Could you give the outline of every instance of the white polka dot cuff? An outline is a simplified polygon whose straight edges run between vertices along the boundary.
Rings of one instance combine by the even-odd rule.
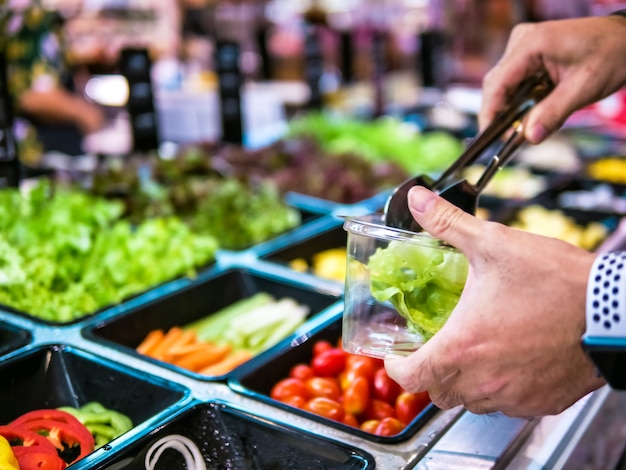
[[[594,337],[626,338],[626,252],[613,252],[600,255],[595,260],[589,275],[587,288],[586,309],[587,329],[585,336]]]

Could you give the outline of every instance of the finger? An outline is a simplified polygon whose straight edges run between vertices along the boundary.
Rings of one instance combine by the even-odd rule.
[[[482,104],[478,115],[479,127],[482,131],[496,118],[497,114],[505,109],[510,98],[525,79],[531,77],[542,69],[542,62],[537,52],[532,46],[536,41],[531,43],[527,38],[532,34],[531,25],[521,24],[515,27],[507,44],[506,50],[500,61],[484,77],[482,88]],[[524,47],[519,46],[523,43]]]
[[[468,402],[463,404],[465,409],[472,413],[480,415],[493,413],[499,411],[497,406],[487,397],[476,400]]]
[[[543,141],[551,134],[560,128],[571,114],[589,103],[581,99],[581,93],[578,91],[585,88],[585,84],[591,78],[585,73],[580,73],[558,84],[552,92],[540,102],[536,104],[529,114],[525,122],[526,128],[526,139],[533,144],[537,144]]]
[[[409,209],[417,222],[431,235],[444,241],[457,248],[467,256],[478,244],[481,240],[481,228],[484,222],[460,209],[422,186],[415,186],[409,191],[408,198]]]
[[[447,359],[445,354],[438,350],[436,338],[432,338],[429,342],[407,357],[389,356],[385,358],[385,368],[388,375],[404,389],[409,392],[414,393],[431,389],[438,384],[442,383],[459,372],[457,365]]]

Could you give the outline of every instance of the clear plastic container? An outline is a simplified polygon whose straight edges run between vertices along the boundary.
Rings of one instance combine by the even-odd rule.
[[[382,216],[377,214],[364,217],[348,218],[343,225],[348,234],[347,247],[348,255],[342,330],[343,348],[348,352],[381,358],[389,354],[408,355],[416,350],[441,328],[456,305],[464,287],[467,276],[468,262],[465,256],[456,249],[424,232],[416,233],[388,227],[382,222]]]

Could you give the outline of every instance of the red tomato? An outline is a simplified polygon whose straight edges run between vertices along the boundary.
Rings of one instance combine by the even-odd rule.
[[[369,381],[373,381],[374,375],[378,367],[377,362],[374,358],[356,355],[349,355],[346,359],[346,371],[351,375],[355,376],[359,375],[365,377]]]
[[[334,347],[329,341],[323,340],[318,340],[313,346],[313,348],[312,353],[314,357],[323,352],[330,349],[333,349]]]
[[[289,396],[282,399],[281,402],[293,407],[303,409],[306,403],[306,401],[303,397],[295,395],[291,396]]]
[[[336,377],[344,370],[346,362],[346,353],[342,350],[337,348],[334,348],[321,352],[313,357],[311,364],[314,374],[320,377]]]
[[[311,397],[321,397],[328,398],[332,400],[338,401],[341,395],[340,387],[337,379],[326,377],[313,377],[305,382],[306,389]]]
[[[389,377],[384,368],[379,368],[375,373],[374,377],[373,396],[378,399],[388,403],[392,405],[395,404],[395,400],[402,390],[398,383],[394,381]]]
[[[353,414],[346,412],[343,421],[343,423],[349,426],[355,427],[359,428],[359,423],[357,419]]]
[[[362,430],[369,433],[374,434],[374,433],[380,422],[380,420],[373,419],[371,420],[367,420],[362,423],[361,422],[360,429]]]
[[[337,421],[342,422],[345,416],[345,413],[341,404],[334,400],[322,397],[315,397],[307,402],[304,408],[307,411],[326,418]]]
[[[405,426],[401,421],[393,417],[386,417],[380,421],[374,432],[375,435],[382,436],[393,436],[398,434],[404,430]]]
[[[345,411],[357,415],[361,414],[368,408],[370,397],[370,389],[368,381],[365,377],[358,376],[351,382],[345,391],[343,397],[343,406]]]
[[[395,414],[398,419],[406,425],[407,425],[431,402],[427,392],[411,393],[404,391],[396,398],[395,409]]]
[[[270,393],[270,397],[276,400],[282,401],[287,398],[295,396],[299,396],[306,400],[310,397],[305,383],[301,380],[289,377],[291,378],[283,379],[274,385]]]
[[[376,419],[377,420],[381,420],[387,417],[395,417],[395,412],[393,406],[386,402],[379,400],[375,399],[371,399],[367,408],[365,411],[364,416],[366,420]]]
[[[301,363],[303,364],[297,364],[291,368],[289,375],[290,377],[305,381],[315,376],[315,375],[311,366],[307,364]]]

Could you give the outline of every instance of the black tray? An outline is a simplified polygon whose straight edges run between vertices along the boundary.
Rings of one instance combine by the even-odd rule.
[[[347,233],[343,228],[342,223],[338,225],[311,236],[292,243],[287,246],[280,247],[259,256],[261,259],[280,264],[287,265],[296,258],[304,259],[310,266],[313,262],[312,257],[316,254],[322,251],[335,248],[346,248],[347,244]]]
[[[337,470],[342,469],[371,469],[375,467],[375,461],[371,455],[359,449],[290,427],[272,420],[261,418],[226,403],[214,401],[193,406],[147,435],[138,440],[113,457],[91,468],[95,470],[133,469],[144,470],[146,455],[154,443],[166,436],[181,435],[191,440],[199,448],[208,469],[258,470],[275,469]],[[156,470],[174,470],[187,468],[179,452],[168,450],[163,453],[155,466]]]
[[[0,402],[5,403],[0,409],[0,423],[8,423],[28,411],[65,406],[77,408],[91,401],[100,402],[104,407],[123,413],[131,419],[135,428],[172,413],[179,404],[190,395],[190,391],[179,385],[145,373],[136,371],[110,363],[106,360],[70,346],[54,344],[42,346],[3,361],[0,367]],[[83,458],[73,465],[79,466]],[[124,440],[124,434],[117,439]],[[86,455],[84,464],[90,457]]]
[[[194,377],[205,380],[220,380],[223,376],[205,376],[138,354],[135,349],[150,331],[156,329],[167,330],[174,326],[182,326],[211,314],[239,300],[247,298],[259,292],[266,292],[278,299],[284,297],[291,297],[299,303],[310,307],[309,318],[313,317],[340,300],[338,295],[292,279],[285,279],[266,273],[244,268],[231,267],[208,278],[199,280],[182,289],[155,299],[145,304],[129,310],[120,315],[110,317],[82,330],[83,336],[94,341],[108,344],[122,349],[126,352]]]
[[[325,340],[335,345],[341,336],[342,328],[342,313],[322,323],[304,335],[286,340],[269,354],[247,363],[232,374],[228,381],[228,385],[236,392],[339,429],[353,435],[372,441],[383,443],[395,443],[405,441],[415,434],[438,410],[432,403],[426,406],[402,432],[393,436],[378,436],[354,427],[332,420],[317,415],[283,403],[271,398],[270,393],[273,385],[283,379],[288,377],[290,369],[295,365],[301,363],[309,363],[313,355],[312,350],[314,344],[319,340]]]
[[[6,323],[0,324],[0,357],[9,353],[31,342],[32,340],[32,336],[30,332],[17,327],[15,327]]]

